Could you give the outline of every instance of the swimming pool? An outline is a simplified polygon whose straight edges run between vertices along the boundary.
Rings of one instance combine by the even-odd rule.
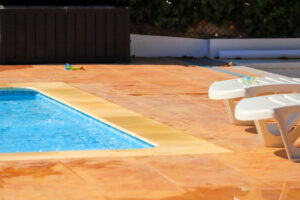
[[[152,148],[154,146],[133,136],[115,128],[90,116],[34,90],[21,88],[1,88],[0,93],[0,139],[1,143],[0,148],[0,153],[35,152],[65,151],[88,150],[108,150]]]

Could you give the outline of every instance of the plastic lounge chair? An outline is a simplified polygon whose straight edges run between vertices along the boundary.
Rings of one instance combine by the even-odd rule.
[[[240,125],[253,125],[253,121],[242,121],[235,119],[234,112],[237,101],[243,98],[248,97],[252,97],[260,95],[268,94],[281,93],[300,92],[300,79],[295,78],[261,77],[257,77],[255,85],[248,85],[243,82],[243,78],[234,79],[222,81],[215,82],[210,86],[209,91],[209,98],[217,100],[224,100],[228,113],[230,120],[233,124]]]
[[[300,126],[297,124],[300,119],[300,93],[295,93],[293,94],[279,94],[249,98],[245,98],[238,103],[235,110],[235,115],[237,119],[242,120],[255,120],[257,129],[263,129],[267,128],[269,131],[261,131],[260,138],[263,143],[272,146],[280,146],[284,145],[289,159],[295,161],[300,161],[300,148],[295,147],[293,143],[300,135]],[[261,123],[260,122],[267,119],[275,119],[276,121],[272,127],[264,127],[260,127]]]

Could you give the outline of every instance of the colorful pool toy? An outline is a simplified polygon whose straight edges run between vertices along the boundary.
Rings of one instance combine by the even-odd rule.
[[[65,70],[84,70],[84,67],[82,66],[77,67],[73,67],[68,63],[66,63],[65,68]]]

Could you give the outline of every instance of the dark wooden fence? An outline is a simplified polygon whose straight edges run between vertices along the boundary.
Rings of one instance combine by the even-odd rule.
[[[130,56],[129,16],[128,8],[100,7],[5,7],[0,10],[0,64],[61,63],[69,62],[72,63],[88,63],[111,62],[129,62]]]

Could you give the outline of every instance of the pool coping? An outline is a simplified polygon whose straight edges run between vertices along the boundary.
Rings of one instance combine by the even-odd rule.
[[[72,151],[43,152],[21,153],[0,153],[0,161],[23,160],[58,159],[82,158],[103,157],[143,156],[157,156],[180,155],[210,154],[225,153],[231,152],[230,150],[220,147],[205,140],[168,126],[108,101],[104,99],[62,82],[27,82],[23,83],[0,83],[0,88],[6,88],[13,87],[33,89],[45,95],[80,111],[90,116],[137,138],[155,146],[154,148],[122,150],[104,150]]]

